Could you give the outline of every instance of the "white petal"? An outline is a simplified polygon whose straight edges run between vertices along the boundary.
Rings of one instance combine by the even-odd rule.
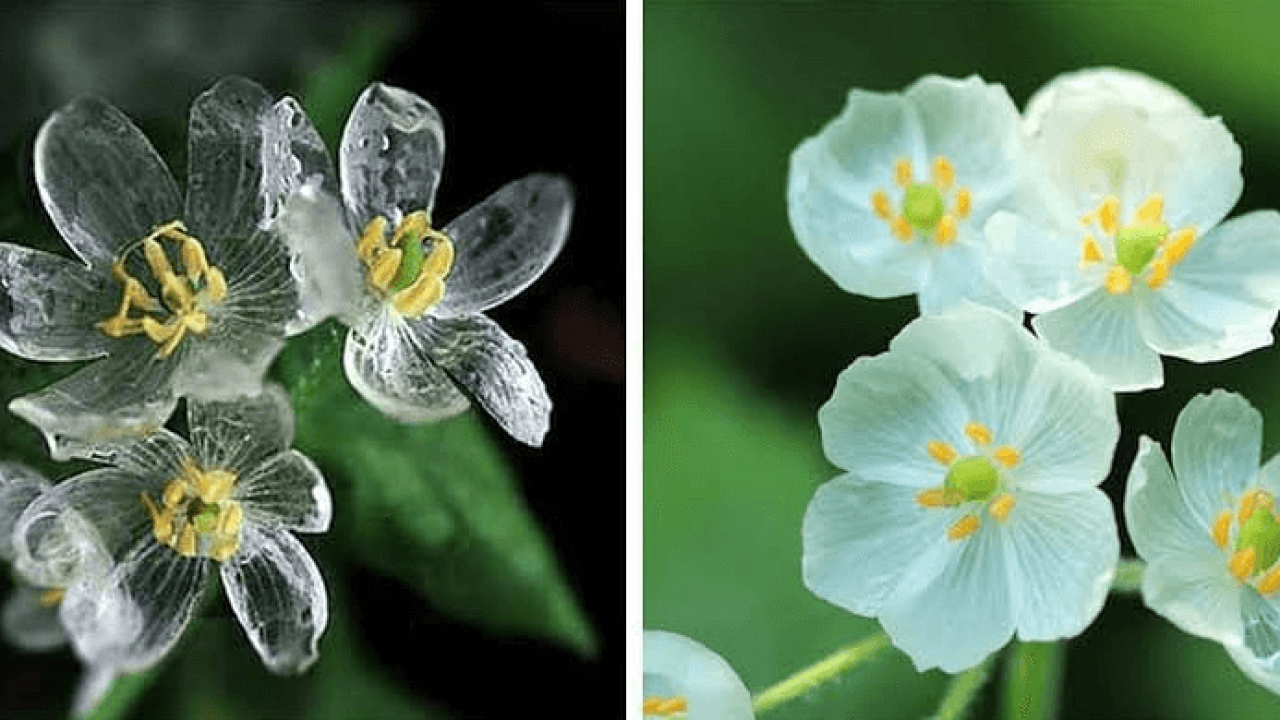
[[[87,665],[76,688],[72,704],[73,715],[78,718],[86,716],[103,701],[119,674],[112,666],[96,665]]]
[[[354,251],[356,235],[347,225],[346,212],[340,200],[322,189],[318,182],[308,182],[286,198],[274,227],[294,255],[292,271],[299,284],[299,315],[287,328],[287,334],[293,335],[327,317],[338,316],[349,324],[354,322],[355,312],[366,294],[366,286],[361,265]]]
[[[107,269],[119,249],[147,235],[157,225],[177,219],[183,207],[173,178],[147,139],[121,112],[101,99],[86,97],[75,100],[52,114],[40,129],[35,142],[35,176],[41,199],[55,226],[77,255],[88,264]]]
[[[1181,487],[1195,480],[1190,478],[1175,478],[1158,444],[1142,436],[1137,455],[1128,476],[1124,506],[1126,525],[1138,553],[1148,564],[1143,577],[1143,599],[1148,606],[1188,633],[1224,642],[1241,642],[1240,585],[1228,572],[1226,555],[1213,544],[1210,529],[1187,507]]]
[[[436,318],[429,316],[410,323],[410,329],[437,367],[446,373],[511,436],[527,445],[540,446],[548,430],[552,403],[541,379],[522,344],[510,337],[493,321],[481,314],[455,318]]]
[[[240,550],[222,565],[221,573],[224,587],[232,608],[254,647],[269,670],[276,673],[301,673],[318,658],[318,641],[326,626],[328,617],[327,596],[323,580],[314,562],[303,547],[288,531],[276,527],[245,524]]]
[[[1253,655],[1251,651],[1242,645],[1234,644],[1225,644],[1225,648],[1232,659],[1237,665],[1250,679],[1274,693],[1280,694],[1280,669],[1272,663],[1265,662]]]
[[[187,194],[185,221],[190,232],[205,241],[212,238],[247,238],[267,215],[266,199],[262,192],[262,180],[264,176],[264,127],[272,107],[270,96],[260,85],[244,78],[232,76],[223,79],[196,98],[191,107],[189,127]]]
[[[254,522],[276,524],[291,530],[303,532],[323,532],[328,529],[332,518],[332,500],[322,474],[311,460],[296,450],[290,450],[272,457],[239,480],[236,486],[235,499],[243,503],[246,518]]]
[[[1251,586],[1241,588],[1241,613],[1244,629],[1242,646],[1249,656],[1247,664],[1251,670],[1246,668],[1246,663],[1239,663],[1250,677],[1270,688],[1273,684],[1280,687],[1280,607],[1276,607],[1280,599],[1273,597],[1263,597]],[[1240,661],[1233,653],[1233,659]]]
[[[91,270],[84,265],[53,254],[0,242],[0,348],[28,359],[47,361],[66,361],[90,359],[107,353],[114,341],[98,329],[94,324],[115,314],[120,301],[119,287],[108,280],[105,274]]]
[[[687,720],[750,720],[754,717],[749,693],[738,676],[727,662],[712,650],[685,636],[665,631],[645,630],[643,636],[643,694],[645,698],[657,697],[668,699],[683,697],[687,702]]]
[[[984,260],[984,271],[989,280],[1015,305],[1029,312],[1042,313],[1070,303],[1086,295],[1100,284],[1104,270],[1101,263],[1092,268],[1080,268],[1084,236],[1076,219],[1060,209],[1043,183],[1034,183],[1022,188],[1014,212],[1003,211],[993,214],[983,229],[990,248]]]
[[[263,120],[262,136],[262,191],[266,201],[267,219],[275,219],[280,213],[281,207],[288,197],[296,192],[307,182],[313,182],[318,187],[322,186],[327,193],[340,193],[338,180],[326,146],[312,122],[298,102],[290,97],[285,97],[274,104]]]
[[[1219,117],[1176,123],[1177,161],[1165,169],[1165,175],[1158,181],[1165,200],[1165,221],[1174,229],[1192,225],[1200,232],[1207,231],[1221,222],[1238,200],[1243,190],[1242,161],[1241,150]]]
[[[24,651],[40,652],[57,648],[67,642],[67,635],[60,622],[56,605],[50,606],[41,602],[42,590],[27,586],[18,586],[3,603],[3,627],[6,640]]]
[[[1158,353],[1149,347],[1139,331],[1136,309],[1129,296],[1113,296],[1102,287],[1077,301],[1035,317],[1032,322],[1037,334],[1055,348],[1081,361],[1101,377],[1113,391],[1133,391],[1160,387],[1163,383],[1163,371]]]
[[[1234,509],[1239,495],[1252,485],[1258,473],[1262,436],[1262,416],[1242,396],[1216,389],[1211,394],[1194,396],[1179,414],[1172,436],[1172,454],[1173,468],[1188,511],[1196,518],[1200,527],[1209,531],[1220,512]]]
[[[346,339],[343,358],[346,375],[353,388],[367,401],[385,415],[402,422],[427,422],[451,417],[467,409],[469,403],[446,374],[431,359],[421,340],[400,317],[391,311],[382,309],[363,316],[359,325],[353,326]]]
[[[560,252],[568,233],[573,209],[572,186],[564,179],[553,175],[535,174],[507,184],[485,200],[451,222],[444,231],[454,242],[456,254],[454,265],[446,281],[446,293],[433,313],[443,316],[467,315],[482,312],[513,297],[540,276]]]
[[[983,257],[986,253],[985,248],[976,246],[976,242],[984,242],[971,239],[972,234],[979,232],[977,228],[965,227],[961,229],[962,238],[953,245],[936,249],[930,253],[926,263],[925,279],[919,289],[918,300],[922,315],[935,315],[957,309],[965,299],[1021,319],[1021,311],[1000,294],[983,274]]]
[[[1017,606],[1017,632],[1020,639],[1028,641],[1045,641],[1079,635],[1102,610],[1119,556],[1119,543],[1115,519],[1109,499],[1100,491],[1091,489],[1072,493],[1050,495],[1033,492],[1021,492],[1016,495],[1017,504],[1001,529],[1009,562],[1009,581]]]
[[[419,209],[431,213],[443,163],[444,137],[442,121],[438,113],[427,101],[412,92],[374,82],[358,98],[345,127],[341,142],[339,162],[343,196],[350,212],[361,229],[373,216],[382,215],[392,222],[398,222],[400,215]]]
[[[1046,112],[1058,101],[1059,96],[1078,97],[1092,95],[1119,101],[1126,101],[1143,108],[1152,114],[1178,114],[1198,116],[1202,113],[1191,101],[1171,86],[1135,71],[1109,67],[1084,69],[1059,75],[1036,91],[1028,102],[1023,115],[1026,128],[1033,134],[1037,132]]]
[[[292,445],[294,434],[294,416],[287,395],[279,385],[265,385],[260,394],[218,402],[188,401],[188,424],[191,441],[197,457],[203,466],[230,469],[240,473],[246,473],[254,469],[264,461],[286,450]]]
[[[908,572],[928,572],[919,565],[927,560],[936,576],[950,556],[933,552],[932,547],[952,545],[946,536],[947,527],[962,514],[959,509],[925,508],[916,501],[917,490],[887,483],[863,481],[852,475],[844,475],[820,487],[808,505],[802,527],[804,584],[814,594],[850,612],[873,617],[879,614],[885,601]]]

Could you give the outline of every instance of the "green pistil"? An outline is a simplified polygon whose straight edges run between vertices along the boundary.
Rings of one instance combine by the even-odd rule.
[[[395,275],[389,286],[389,290],[393,293],[398,292],[409,286],[417,278],[423,263],[425,255],[421,237],[409,236],[404,239],[400,248],[402,252],[401,262]]]
[[[1268,569],[1280,555],[1280,525],[1271,511],[1264,507],[1258,507],[1240,527],[1237,542],[1237,551],[1251,546],[1256,554],[1255,568]]]
[[[219,508],[217,504],[210,504],[206,505],[200,504],[201,505],[191,516],[191,521],[197,532],[202,534],[211,532],[215,529],[219,514]]]
[[[1154,255],[1159,245],[1168,234],[1168,227],[1164,225],[1150,225],[1123,228],[1116,234],[1116,253],[1118,263],[1135,276],[1140,274]]]
[[[942,194],[934,185],[927,183],[914,183],[907,187],[903,198],[902,215],[912,226],[923,231],[932,231],[946,212],[946,206]]]
[[[944,488],[957,490],[962,493],[966,501],[977,500],[987,500],[994,495],[999,486],[999,474],[986,457],[980,456],[973,456],[959,460],[952,464],[945,479]]]

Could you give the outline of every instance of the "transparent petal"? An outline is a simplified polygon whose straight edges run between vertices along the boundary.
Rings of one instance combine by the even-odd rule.
[[[1013,633],[1017,608],[1011,597],[1008,564],[1000,532],[988,520],[975,534],[964,540],[932,545],[924,549],[911,572],[905,575],[893,593],[884,600],[879,620],[895,645],[909,656],[918,671],[938,667],[951,674],[973,666],[1006,643]],[[946,557],[942,571],[937,572],[935,555]],[[930,572],[916,571],[927,567]]]
[[[1018,110],[1001,84],[987,84],[977,75],[961,80],[930,75],[923,77],[906,90],[905,97],[917,110],[930,162],[941,155],[955,164],[957,184],[974,191],[974,221],[983,222],[987,215],[1006,201],[1016,185],[1017,161],[1021,152]]]
[[[104,274],[92,271],[80,263],[52,254],[6,243],[0,243],[0,343],[0,348],[27,359],[47,361],[85,360],[106,354],[114,341],[95,327],[96,323],[115,314],[120,301],[119,287]]]
[[[752,720],[753,714],[750,694],[737,674],[722,657],[698,642],[679,634],[656,630],[645,630],[643,636],[643,697],[684,698],[687,702],[687,720]]]
[[[1254,672],[1245,671],[1254,679],[1268,686],[1275,685],[1280,686],[1280,610],[1278,598],[1261,596],[1253,586],[1244,586],[1241,591],[1241,615],[1244,627],[1242,644],[1250,657],[1249,662]]]
[[[247,520],[257,523],[278,525],[287,529],[302,532],[323,532],[328,530],[332,517],[332,499],[321,472],[309,458],[294,449],[272,457],[247,474],[241,477],[236,486],[235,498],[242,503]]]
[[[13,590],[5,601],[3,609],[3,629],[6,640],[24,651],[39,652],[51,650],[65,644],[68,638],[59,619],[57,606],[41,603],[43,590],[27,586],[19,586]]]
[[[172,363],[157,358],[153,346],[139,335],[135,340],[104,359],[97,361],[40,391],[14,399],[9,404],[10,411],[39,428],[44,435],[52,457],[61,461],[73,456],[89,457],[99,453],[103,447],[134,439],[154,431],[169,417],[177,401],[171,386]]]
[[[1012,589],[1017,610],[1017,632],[1020,639],[1028,641],[1046,641],[1079,635],[1100,612],[1107,596],[1119,556],[1119,542],[1115,518],[1109,499],[1100,491],[1092,490],[1050,495],[1033,492],[1016,493],[1017,504],[1001,528],[1009,564],[1009,585]]]
[[[1139,317],[1143,334],[1151,346],[1163,353],[1198,362],[1213,362],[1229,358],[1272,343],[1271,329],[1280,306],[1280,222],[1280,212],[1259,211],[1233,219],[1198,238],[1182,262],[1172,269],[1165,284],[1147,296]]]
[[[279,385],[267,384],[258,395],[240,397],[232,400],[212,402],[192,400],[188,402],[188,424],[190,436],[197,457],[203,466],[230,469],[242,474],[250,472],[264,461],[286,450],[292,445],[294,433],[294,415],[287,395]]]
[[[102,268],[108,268],[120,248],[147,235],[154,226],[179,218],[183,204],[173,178],[148,140],[120,111],[101,99],[83,96],[53,113],[40,129],[34,147],[36,183],[45,208],[61,235],[84,262]]]
[[[1173,468],[1188,511],[1197,519],[1200,526],[1208,532],[1220,512],[1235,509],[1239,495],[1253,485],[1259,469],[1262,437],[1262,415],[1240,395],[1219,390],[1192,398],[1178,416],[1172,436],[1172,454]]]
[[[75,717],[85,717],[103,701],[119,674],[113,667],[102,665],[88,665],[82,674],[75,691],[72,704],[72,712]]]
[[[0,560],[13,561],[14,551],[12,536],[20,515],[50,484],[44,476],[34,470],[16,462],[0,462]]]
[[[404,214],[417,210],[432,211],[444,155],[444,132],[440,115],[427,101],[412,92],[374,82],[358,98],[344,129],[339,157],[342,192],[346,205],[361,229],[373,216],[382,215],[394,223]]]
[[[493,321],[481,314],[455,318],[436,318],[428,316],[409,323],[410,332],[416,336],[433,363],[450,377],[512,437],[527,445],[540,446],[548,430],[552,403],[541,379],[522,344],[509,336]]]
[[[349,324],[353,324],[355,314],[367,292],[362,266],[354,251],[356,233],[347,227],[345,211],[340,199],[322,190],[319,183],[307,182],[285,200],[274,228],[282,237],[293,255],[292,271],[299,285],[299,315],[287,327],[288,335],[296,334],[330,316],[338,316]]]
[[[160,487],[179,472],[184,461],[192,455],[191,447],[186,440],[166,428],[161,429],[135,442],[116,448],[109,458],[109,462],[121,470],[146,479]]]
[[[1175,478],[1159,445],[1144,436],[1140,440],[1138,452],[1128,476],[1124,506],[1126,525],[1138,553],[1148,564],[1143,577],[1143,598],[1147,606],[1190,634],[1225,642],[1241,642],[1240,585],[1228,571],[1226,554],[1214,545],[1210,527],[1187,506],[1182,486],[1195,481],[1190,478]]]
[[[337,179],[328,150],[314,125],[300,104],[291,97],[286,97],[275,103],[264,120],[263,129],[263,174],[262,185],[267,205],[268,218],[277,217],[284,202],[307,182],[313,182],[330,194],[340,192]]]
[[[1233,644],[1225,644],[1224,646],[1231,658],[1237,665],[1250,679],[1274,693],[1280,694],[1280,670],[1274,657],[1266,661],[1257,657],[1245,645]]]
[[[402,422],[427,422],[451,417],[467,409],[469,403],[442,369],[436,366],[421,338],[408,324],[390,310],[381,309],[362,317],[361,322],[348,333],[344,347],[344,368],[349,382],[362,397],[385,415]]]
[[[456,255],[453,268],[447,278],[445,295],[433,313],[444,316],[467,315],[482,312],[516,295],[540,276],[560,252],[569,231],[573,208],[573,191],[567,180],[553,175],[535,174],[507,184],[492,195],[451,222],[444,231],[454,243]]]
[[[81,474],[57,484],[33,501],[19,518],[14,531],[15,567],[34,584],[44,587],[65,587],[78,576],[104,568],[133,549],[138,538],[151,535],[151,523],[141,499],[142,493],[148,493],[155,500],[169,477],[148,478],[113,468],[103,468]]]
[[[327,624],[328,614],[326,589],[320,572],[304,547],[286,530],[277,527],[245,524],[240,550],[222,565],[221,572],[224,589],[237,618],[267,668],[276,673],[302,673],[318,658],[318,642]]]
[[[852,475],[845,475],[821,486],[808,505],[802,527],[804,584],[814,594],[853,613],[873,617],[880,613],[884,603],[908,572],[926,572],[916,567],[924,561],[934,563],[932,571],[936,576],[949,556],[932,552],[928,548],[951,543],[946,537],[947,528],[963,514],[960,509],[925,508],[916,501],[917,490],[887,483],[865,482]]]
[[[191,107],[188,142],[188,167],[185,221],[190,232],[206,242],[209,238],[247,238],[266,216],[267,210],[263,184],[265,169],[264,129],[272,108],[270,95],[258,84],[244,78],[232,76],[221,80],[195,99]]]
[[[1126,295],[1114,296],[1101,287],[1073,303],[1037,316],[1031,321],[1036,333],[1054,348],[1081,361],[1102,378],[1113,391],[1134,391],[1161,387],[1163,375],[1159,354],[1148,345],[1141,334],[1132,298]]]

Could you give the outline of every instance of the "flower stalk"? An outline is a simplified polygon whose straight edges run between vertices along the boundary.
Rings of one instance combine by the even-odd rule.
[[[890,643],[885,632],[877,632],[836,652],[776,684],[757,695],[753,701],[753,708],[757,715],[811,691],[858,665],[870,660]]]

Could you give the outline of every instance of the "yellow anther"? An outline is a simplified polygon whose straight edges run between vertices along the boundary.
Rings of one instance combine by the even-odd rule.
[[[1166,242],[1164,253],[1171,265],[1179,263],[1185,256],[1194,243],[1195,233],[1193,229],[1189,228],[1184,228],[1169,235]]]
[[[142,493],[140,497],[145,509],[153,524],[153,535],[157,541],[163,544],[168,544],[173,534],[173,511],[170,507],[162,511],[158,508],[146,493]]]
[[[1253,575],[1256,562],[1256,551],[1251,545],[1243,549],[1236,552],[1230,559],[1228,563],[1228,568],[1232,575],[1243,582]]]
[[[1093,235],[1086,235],[1083,244],[1081,261],[1080,263],[1082,268],[1103,260],[1104,258],[1100,247]]]
[[[371,263],[377,250],[386,248],[385,237],[387,226],[387,220],[381,216],[375,216],[366,226],[357,244],[357,254],[360,259],[367,264]]]
[[[646,715],[671,715],[677,713],[687,712],[687,702],[684,697],[678,696],[667,698],[659,697],[655,697],[644,698],[642,713]]]
[[[394,296],[392,302],[393,306],[402,316],[410,318],[418,317],[437,304],[444,295],[444,283],[436,276],[428,275],[424,273],[412,284]]]
[[[1233,514],[1228,510],[1224,510],[1218,515],[1213,524],[1212,529],[1212,538],[1215,544],[1221,549],[1226,549],[1229,542],[1229,533]]]
[[[993,518],[1002,523],[1006,521],[1016,505],[1016,497],[1012,494],[1008,493],[1004,493],[993,500],[988,506],[988,512]]]
[[[217,562],[224,562],[237,552],[240,545],[238,538],[218,538],[213,541],[209,551],[209,556]]]
[[[950,526],[947,532],[947,537],[952,541],[967,539],[976,533],[980,526],[980,520],[975,514],[966,514]]]
[[[1119,228],[1119,199],[1114,196],[1108,196],[1102,202],[1097,210],[1099,223],[1103,231],[1108,235],[1115,235]]]
[[[190,282],[197,284],[209,269],[209,265],[202,245],[189,236],[184,236],[181,241],[180,252],[185,273]]]
[[[1138,225],[1150,226],[1163,224],[1163,196],[1157,193],[1149,195],[1147,199],[1139,206],[1135,212],[1135,224]]]
[[[1152,289],[1157,289],[1163,285],[1167,280],[1169,274],[1170,266],[1169,259],[1163,254],[1159,254],[1150,263],[1150,272],[1146,280],[1147,285]]]
[[[403,251],[398,248],[389,248],[380,252],[373,260],[368,272],[368,283],[380,292],[385,292],[394,278],[399,268],[402,259]]]
[[[1108,271],[1104,280],[1104,286],[1109,293],[1113,295],[1120,295],[1129,292],[1131,285],[1131,278],[1130,274],[1123,266],[1115,265]]]
[[[1003,466],[1008,469],[1015,467],[1020,461],[1020,453],[1014,448],[1010,446],[1000,446],[994,452],[994,459]]]
[[[1263,575],[1259,580],[1256,586],[1257,591],[1263,595],[1269,595],[1280,589],[1280,565],[1277,565]]]
[[[236,475],[226,470],[215,469],[201,472],[198,471],[195,487],[198,496],[202,502],[210,504],[220,503],[228,497],[236,479]]]
[[[194,557],[197,549],[197,535],[194,525],[188,522],[182,529],[175,548],[179,554],[185,557]]]
[[[945,214],[940,219],[934,231],[934,241],[937,245],[944,246],[954,242],[958,234],[956,218],[950,214]]]
[[[163,505],[167,508],[172,508],[178,506],[186,497],[186,485],[183,480],[176,478],[168,483],[165,487],[162,496]]]
[[[149,237],[143,240],[142,244],[144,255],[154,277],[160,279],[173,274],[173,269],[163,248],[157,240]]]
[[[402,219],[395,229],[390,245],[392,247],[402,247],[405,236],[410,235],[420,238],[430,231],[430,220],[425,211],[420,210],[408,214]]]
[[[954,214],[961,219],[967,218],[972,210],[972,193],[966,188],[961,187],[957,189],[955,197],[955,203]]]
[[[1274,506],[1274,501],[1269,493],[1260,489],[1248,490],[1242,495],[1238,512],[1238,520],[1241,525],[1249,520],[1257,509],[1261,508],[1271,510]]]
[[[455,255],[455,249],[450,239],[444,233],[432,231],[427,234],[433,241],[430,251],[425,258],[420,273],[434,276],[443,279],[449,274],[453,266]]]
[[[912,240],[914,234],[914,230],[908,221],[903,216],[896,216],[889,221],[890,228],[893,235],[904,242],[908,242]]]
[[[51,588],[42,591],[39,595],[38,604],[44,608],[52,608],[60,604],[64,597],[66,592],[65,588]]]
[[[894,170],[895,176],[895,182],[900,186],[905,187],[910,184],[913,178],[913,172],[912,163],[906,159],[900,159],[896,161]]]
[[[243,526],[244,517],[242,507],[238,502],[230,501],[221,510],[217,524],[216,532],[221,535],[237,536]]]
[[[218,267],[211,267],[205,273],[205,291],[209,299],[214,302],[220,302],[227,296],[228,290],[227,282],[223,273]]]
[[[981,423],[975,422],[969,422],[964,428],[965,434],[975,443],[980,446],[984,446],[990,444],[993,439],[993,434],[991,430]]]
[[[954,181],[955,177],[955,169],[953,164],[944,157],[939,156],[934,161],[932,167],[932,179],[935,186],[940,190],[945,191],[950,188]]]
[[[882,190],[876,190],[871,197],[871,202],[872,208],[876,216],[882,220],[889,221],[894,215],[890,199],[887,193]]]
[[[927,443],[926,449],[929,456],[938,462],[944,465],[948,465],[956,459],[958,455],[957,451],[950,445],[944,442],[935,440],[932,440]]]
[[[932,488],[919,492],[916,497],[917,503],[923,507],[929,508],[952,507],[960,504],[963,500],[963,494],[954,489],[944,488]]]

